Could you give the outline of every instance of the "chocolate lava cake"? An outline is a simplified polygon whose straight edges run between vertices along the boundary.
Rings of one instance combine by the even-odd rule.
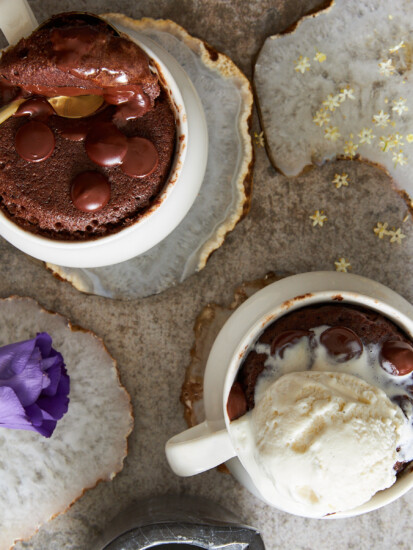
[[[156,202],[169,174],[175,150],[176,133],[174,116],[167,93],[150,67],[151,60],[134,42],[120,35],[103,21],[88,15],[65,14],[56,16],[30,36],[4,52],[0,60],[0,109],[19,99],[17,111],[0,125],[0,207],[7,216],[21,227],[39,235],[58,240],[85,240],[108,235],[134,223]],[[57,115],[48,99],[57,96],[76,96],[80,95],[101,96],[101,105],[94,113],[83,118],[68,118]]]

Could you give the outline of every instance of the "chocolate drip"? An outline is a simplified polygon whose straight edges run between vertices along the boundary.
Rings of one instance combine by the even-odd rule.
[[[46,120],[50,116],[56,114],[53,108],[47,100],[41,97],[33,97],[21,104],[14,115],[15,117],[28,116],[35,117],[40,120]]]

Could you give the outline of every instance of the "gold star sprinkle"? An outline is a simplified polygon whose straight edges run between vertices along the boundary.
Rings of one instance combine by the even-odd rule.
[[[318,224],[321,228],[323,225],[328,219],[323,210],[319,211],[320,210],[316,210],[314,214],[308,217],[312,220],[312,223],[313,227],[317,226]]]
[[[358,148],[358,145],[353,143],[353,141],[351,140],[349,141],[345,141],[344,151],[345,155],[346,155],[352,158],[353,157],[354,157]]]
[[[387,231],[388,223],[386,222],[384,223],[378,222],[376,226],[373,230],[374,232],[378,237],[378,238],[383,239],[384,236],[389,234],[388,229]]]
[[[335,267],[337,272],[348,272],[348,269],[351,269],[351,264],[348,262],[347,262],[345,258],[339,258],[338,261],[334,262],[335,263]]]
[[[381,110],[378,114],[373,116],[373,121],[377,126],[382,127],[386,127],[389,122],[390,115]]]
[[[394,163],[394,166],[400,165],[402,166],[407,164],[407,159],[405,155],[403,153],[401,149],[399,152],[394,152],[393,155],[392,159]]]
[[[413,141],[413,134],[408,134],[406,137],[407,141],[410,143],[412,143]]]
[[[363,143],[371,144],[372,139],[376,138],[373,134],[372,130],[367,128],[363,128],[358,135],[360,139],[360,144],[365,144]]]
[[[395,53],[402,48],[406,48],[405,47],[403,39],[400,43],[393,47],[389,49],[390,54],[391,53]]]
[[[254,142],[257,146],[264,147],[265,144],[264,139],[264,133],[262,130],[260,133],[254,132]]]
[[[329,110],[333,112],[335,109],[335,107],[339,107],[340,106],[339,95],[332,96],[334,95],[330,94],[329,93],[326,100],[321,103],[326,106]]]
[[[392,110],[395,111],[400,117],[404,112],[408,111],[408,107],[405,105],[406,101],[406,99],[400,97],[400,99],[398,100],[394,100]]]
[[[310,67],[309,58],[307,57],[300,56],[298,60],[295,63],[295,71],[300,73],[303,74],[307,71],[308,71]]]
[[[393,60],[389,59],[378,64],[380,74],[386,77],[388,77],[392,75],[395,71],[395,67],[393,66],[392,61]]]
[[[324,130],[325,132],[324,138],[333,142],[337,141],[341,136],[339,132],[338,127],[330,127],[332,126],[328,127]]]
[[[334,178],[332,181],[337,189],[341,188],[343,186],[348,186],[349,182],[348,181],[348,174],[344,173],[341,175],[337,174],[336,173]]]
[[[354,91],[352,88],[346,87],[348,88],[341,89],[339,94],[338,95],[339,100],[340,102],[344,102],[347,98],[350,99],[355,100]]]
[[[396,230],[390,230],[388,233],[388,234],[391,238],[390,239],[390,243],[394,243],[395,242],[399,244],[403,243],[402,242],[402,239],[406,237],[407,236],[403,234],[402,235],[400,227]]]
[[[327,56],[325,54],[318,51],[317,50],[315,57],[314,56],[314,61],[318,61],[319,63],[323,63],[326,59]]]
[[[319,126],[321,127],[325,124],[327,124],[330,120],[330,116],[328,112],[323,109],[319,109],[321,110],[317,111],[315,117],[313,118],[313,122]]]

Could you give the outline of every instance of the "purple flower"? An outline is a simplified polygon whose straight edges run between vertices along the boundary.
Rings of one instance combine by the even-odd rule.
[[[51,436],[59,419],[68,411],[70,380],[66,370],[62,355],[52,347],[52,339],[48,333],[44,332],[39,334],[33,339],[17,343],[10,344],[0,348],[0,427],[29,430],[36,431],[47,437]]]

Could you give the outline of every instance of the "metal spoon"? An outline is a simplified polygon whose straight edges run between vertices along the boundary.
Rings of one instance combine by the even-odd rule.
[[[72,97],[66,96],[59,96],[47,99],[54,109],[57,115],[66,118],[81,118],[89,116],[98,110],[104,102],[103,96],[91,95],[90,95]],[[0,109],[0,125],[10,117],[14,115],[18,108],[27,99],[17,99]]]
[[[54,109],[57,115],[67,118],[81,118],[89,116],[99,109],[104,102],[103,96],[93,95],[84,95],[82,96],[76,96],[72,97],[66,96],[60,96],[49,98],[47,99]]]

